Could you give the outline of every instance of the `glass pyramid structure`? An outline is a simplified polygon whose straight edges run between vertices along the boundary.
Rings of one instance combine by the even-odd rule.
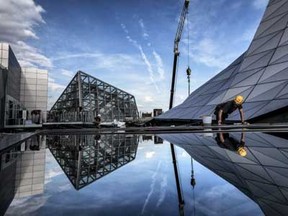
[[[102,121],[114,121],[112,120],[124,121],[126,117],[129,117],[135,119],[139,116],[135,98],[134,96],[107,83],[85,73],[81,71],[78,71],[51,109],[49,115],[49,121],[60,122],[94,122],[94,117],[100,114]]]
[[[253,133],[248,133],[244,134],[238,133],[229,133],[230,137],[238,141],[244,137],[245,143],[244,147],[247,152],[246,157],[241,157],[236,151],[226,148],[218,144],[216,136],[206,133],[191,134],[165,134],[157,135],[161,138],[182,148],[197,161],[224,179],[232,184],[257,203],[265,215],[282,216],[287,215],[288,209],[288,152],[287,148],[288,144],[287,136],[281,136],[281,134]],[[195,177],[197,182],[197,175]]]
[[[245,118],[252,120],[262,119],[264,117],[268,118],[280,112],[288,112],[284,109],[288,107],[288,30],[287,26],[288,18],[288,0],[270,0],[267,7],[260,24],[250,45],[247,51],[244,53],[225,69],[196,90],[181,104],[159,116],[155,119],[200,119],[202,115],[211,115],[216,105],[232,99],[239,94],[245,97],[245,101],[243,106],[245,113]],[[239,116],[238,111],[229,116],[228,120],[239,120]]]

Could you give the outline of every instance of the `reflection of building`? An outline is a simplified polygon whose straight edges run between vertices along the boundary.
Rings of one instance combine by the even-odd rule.
[[[149,112],[145,113],[142,113],[142,118],[151,118],[152,117],[152,113],[147,113]]]
[[[93,122],[96,115],[101,114],[102,121],[112,121],[115,119],[119,121],[124,121],[126,117],[131,117],[134,119],[138,118],[138,110],[134,96],[98,79],[87,74],[81,71],[78,71],[51,109],[49,115],[49,121],[62,122]]]
[[[154,138],[154,144],[163,144],[163,139],[162,138],[155,135]]]
[[[287,24],[288,18],[288,1],[270,0],[267,8],[255,35],[247,51],[238,58],[230,65],[225,69],[196,90],[181,104],[158,117],[155,119],[162,120],[168,119],[181,120],[199,119],[204,115],[212,114],[216,105],[220,103],[231,99],[240,94],[245,97],[245,102],[243,106],[245,113],[245,117],[253,121],[266,121],[288,122],[288,115],[287,111],[288,101],[288,59],[287,55],[288,45],[288,28]],[[239,120],[239,115],[236,111],[228,118],[231,120]]]
[[[164,139],[183,148],[196,160],[235,186],[257,203],[266,215],[287,215],[288,198],[287,194],[288,188],[288,140],[286,139],[262,133],[245,133],[245,140],[246,141],[245,148],[248,154],[243,158],[235,152],[222,148],[218,145],[213,137],[208,137],[198,134],[167,134],[158,135]],[[241,134],[230,134],[234,138],[239,141]]]
[[[38,135],[30,138],[24,142],[13,145],[7,148],[0,152],[0,215],[4,215],[10,204],[15,196],[20,197],[42,193],[44,184],[45,160],[45,136],[38,136]]]
[[[14,198],[15,194],[15,187],[16,167],[17,149],[15,148],[11,148],[0,153],[0,215],[4,215],[10,204]]]
[[[1,113],[0,116],[0,127],[13,127],[28,124],[30,125],[35,124],[39,124],[46,121],[48,86],[48,72],[45,70],[31,69],[21,69],[21,68],[9,44],[5,43],[0,43],[0,101],[1,99],[0,108]]]
[[[162,109],[153,109],[153,117],[155,117],[162,114],[163,113]]]
[[[145,141],[147,140],[148,141],[153,139],[152,135],[142,135],[142,140]]]
[[[97,135],[61,135],[53,136],[51,135],[47,136],[47,141],[48,147],[55,158],[73,185],[78,190],[128,163],[135,159],[138,145],[138,138],[136,135],[114,134],[102,134],[101,137],[98,133]]]
[[[16,197],[20,197],[37,194],[43,193],[44,188],[45,172],[45,155],[46,141],[46,137],[38,135],[32,137],[25,142],[21,146],[21,153],[17,159],[16,178],[16,189],[15,194],[16,192]]]

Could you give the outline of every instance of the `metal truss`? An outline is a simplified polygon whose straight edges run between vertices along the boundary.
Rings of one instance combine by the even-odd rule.
[[[108,134],[102,135],[99,134],[95,135],[65,135],[47,136],[47,145],[53,155],[75,188],[78,190],[106,175],[135,159],[139,140],[137,135],[113,134]]]
[[[139,116],[139,114],[134,96],[109,84],[104,82],[79,70],[72,80],[58,99],[51,109],[49,115],[49,121],[64,122],[62,121],[75,122],[79,121],[86,122],[93,122],[96,115],[101,114],[102,121],[112,121],[115,119],[119,121],[124,121],[126,117],[131,117],[136,120]]]

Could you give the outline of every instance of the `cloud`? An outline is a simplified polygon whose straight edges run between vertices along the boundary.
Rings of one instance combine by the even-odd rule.
[[[142,59],[144,63],[149,74],[149,78],[151,82],[154,86],[157,92],[159,93],[160,91],[158,84],[158,82],[164,79],[164,75],[165,73],[164,69],[163,62],[160,55],[156,52],[149,41],[149,35],[147,32],[146,28],[142,19],[141,18],[138,22],[141,30],[142,32],[142,36],[148,43],[144,42],[146,43],[142,45],[137,41],[133,39],[132,38],[129,34],[129,32],[125,24],[121,23],[121,27],[126,34],[126,38],[133,46],[139,50]],[[146,45],[150,49],[152,49],[152,55],[147,54],[142,47]],[[153,57],[152,61],[149,60],[149,56],[153,56]]]
[[[46,57],[37,49],[23,42],[28,39],[39,39],[34,29],[37,26],[46,22],[42,19],[42,15],[45,11],[40,5],[36,5],[33,0],[0,0],[0,6],[1,4],[0,13],[1,20],[0,25],[0,42],[6,42],[11,44],[19,62],[22,66],[26,67],[37,66],[48,67],[52,67],[51,61]]]
[[[215,44],[212,39],[208,38],[203,38],[203,39],[192,47],[196,51],[192,54],[192,58],[194,61],[202,63],[209,67],[215,67],[219,69],[221,69],[228,65],[227,64],[231,63],[232,60],[229,54],[224,55],[223,50],[219,45]]]
[[[17,58],[18,60],[19,58],[19,62],[22,67],[35,67],[40,66],[44,67],[49,68],[53,67],[52,62],[51,60],[42,54],[41,54],[39,50],[29,45],[22,41],[18,41],[12,45],[12,47],[16,54]]]
[[[54,79],[50,77],[48,77],[48,88],[52,91],[49,91],[48,101],[48,105],[47,109],[49,110],[55,103],[59,97],[60,95],[66,87],[66,86],[60,84],[55,82],[55,79]]]
[[[142,35],[144,39],[148,40],[149,36],[149,35],[146,30],[143,20],[144,19],[141,19],[138,21],[140,26],[142,30]]]
[[[24,40],[28,38],[38,38],[33,28],[37,25],[41,23],[45,23],[41,15],[45,11],[40,5],[36,5],[33,0],[0,0],[1,9],[0,7],[1,20],[0,25],[1,39],[8,42],[13,43],[20,40]]]
[[[66,86],[59,84],[55,82],[55,79],[49,77],[48,80],[48,89],[49,87],[52,91],[63,90],[67,87]]]
[[[266,7],[268,4],[268,0],[253,0],[252,3],[252,4],[254,7],[254,8],[258,9],[262,9]]]
[[[144,96],[144,101],[149,102],[153,102],[154,101],[153,97],[149,96]]]
[[[62,69],[61,70],[61,74],[65,76],[65,77],[72,78],[74,75],[74,73],[68,70]]]
[[[72,62],[76,62],[70,60],[74,59],[78,59],[77,61],[77,65],[81,64],[81,61],[85,61],[89,58],[93,59],[95,66],[93,65],[94,68],[99,69],[103,68],[104,69],[114,71],[119,71],[134,67],[135,66],[139,66],[143,65],[143,64],[137,56],[124,54],[120,53],[110,54],[105,54],[98,52],[95,52],[91,53],[63,53],[59,56],[52,58],[53,63],[54,62],[58,61],[65,62],[63,61]]]
[[[164,79],[165,74],[163,64],[163,62],[159,54],[154,50],[153,49],[153,53],[155,60],[156,58],[157,66],[157,71],[159,75],[160,79],[160,80]]]
[[[141,54],[143,60],[145,64],[150,75],[150,79],[154,85],[158,93],[159,92],[160,92],[158,87],[154,79],[154,72],[152,66],[144,52],[141,46],[139,44],[138,48]]]

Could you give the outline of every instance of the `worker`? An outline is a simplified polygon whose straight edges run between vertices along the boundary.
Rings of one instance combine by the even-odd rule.
[[[94,119],[94,123],[98,129],[99,128],[100,128],[101,119],[101,115],[99,113]]]
[[[240,156],[245,157],[247,154],[247,152],[245,148],[245,139],[244,134],[242,131],[240,141],[228,135],[230,134],[228,133],[219,132],[215,138],[216,141],[219,146],[219,147],[227,149],[234,152],[237,152]]]
[[[239,95],[237,95],[233,100],[222,103],[216,106],[214,113],[216,116],[216,120],[219,126],[220,125],[225,121],[225,120],[228,116],[230,114],[236,110],[237,108],[239,111],[242,125],[243,124],[248,124],[244,119],[244,113],[242,105],[244,101],[244,100],[243,96]]]

